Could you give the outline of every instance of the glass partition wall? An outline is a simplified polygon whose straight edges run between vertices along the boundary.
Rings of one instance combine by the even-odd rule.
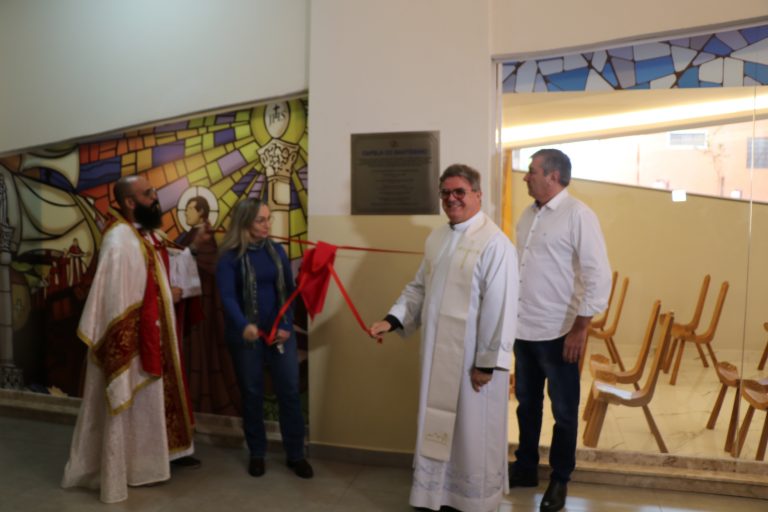
[[[503,153],[502,222],[514,240],[514,227],[523,209],[532,201],[522,180],[533,152],[543,147],[557,147],[572,157],[573,177],[569,192],[589,205],[600,219],[617,284],[605,319],[596,318],[582,369],[582,410],[589,418],[588,399],[596,380],[616,395],[607,400],[602,427],[584,436],[586,421],[581,424],[579,446],[624,451],[657,453],[712,458],[739,456],[747,460],[759,457],[764,415],[759,409],[768,381],[768,282],[768,134],[768,85],[768,66],[754,68],[763,74],[754,79],[742,68],[743,81],[727,87],[729,58],[721,59],[721,86],[701,80],[706,74],[699,69],[699,87],[681,88],[688,67],[674,72],[678,86],[640,89],[614,87],[591,91],[585,82],[580,91],[555,92],[545,70],[558,59],[539,59],[528,88],[519,86],[526,61],[500,66],[513,84],[504,83],[501,141]],[[675,313],[672,334],[664,353],[658,335],[644,343],[655,300],[661,301],[661,311]],[[546,405],[542,444],[548,444],[553,419]],[[754,48],[748,59],[767,61],[765,45]],[[710,35],[689,63],[701,57],[717,35]],[[518,439],[512,399],[509,439]],[[582,54],[591,74],[596,53]],[[607,65],[620,66],[607,50]],[[751,422],[750,405],[758,409]],[[636,83],[643,69],[635,67]]]

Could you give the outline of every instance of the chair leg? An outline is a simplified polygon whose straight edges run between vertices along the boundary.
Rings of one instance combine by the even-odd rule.
[[[722,406],[727,389],[727,384],[722,384],[717,398],[714,406],[707,423],[706,428],[711,430],[714,429],[720,411]]]
[[[763,461],[765,456],[766,448],[766,444],[768,444],[768,411],[766,411],[766,417],[764,423],[760,440],[757,453],[756,460]]]
[[[621,359],[614,341],[612,337],[609,337],[605,339],[606,346],[612,361],[617,364],[622,372],[626,370]]]
[[[592,395],[591,390],[587,398],[587,399],[582,416],[582,420],[588,421],[592,412],[592,409],[594,405],[594,399]]]
[[[711,343],[706,343],[706,346],[710,355],[713,365],[713,367],[717,367],[718,361],[714,352],[711,346]]]
[[[685,345],[685,341],[681,339],[679,345],[679,347],[675,361],[674,367],[672,371],[672,375],[670,379],[670,385],[675,385],[677,378]]]
[[[698,352],[703,365],[706,368],[710,367],[709,366],[707,359],[701,347],[698,343],[694,343]]]
[[[733,445],[735,441],[736,432],[738,427],[738,412],[740,400],[739,389],[739,385],[737,384],[735,392],[734,401],[732,409],[732,412],[727,433],[726,442],[724,448],[725,451],[730,453],[733,449]]]
[[[676,350],[678,346],[679,338],[674,338],[671,344],[668,352],[664,360],[663,365],[663,369],[664,373],[669,373],[674,356]]]
[[[733,456],[735,457],[739,457],[743,448],[743,447],[754,412],[754,408],[751,404],[747,410],[745,417],[740,430],[739,431],[738,441],[734,447]]]
[[[597,446],[604,421],[608,405],[606,401],[596,400],[593,405],[592,412],[583,436],[584,445],[593,448]]]
[[[584,342],[579,359],[579,376],[581,376],[584,364],[584,362],[586,358],[587,347],[589,340],[589,334],[587,334],[587,335]]]
[[[768,344],[767,342],[763,353],[758,366],[758,370],[763,370],[768,359]]]
[[[652,433],[655,438],[661,453],[668,453],[667,448],[663,440],[660,432],[653,418],[649,408],[646,404],[642,408],[647,421]]]

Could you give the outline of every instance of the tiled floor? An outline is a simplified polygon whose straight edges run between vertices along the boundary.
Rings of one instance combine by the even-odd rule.
[[[411,474],[409,470],[358,465],[319,460],[312,460],[317,476],[309,481],[299,479],[286,469],[280,454],[270,454],[267,461],[267,475],[258,479],[250,478],[245,471],[245,450],[197,444],[197,454],[203,461],[202,468],[195,470],[174,470],[172,479],[161,486],[130,489],[128,501],[111,505],[102,504],[93,490],[62,490],[59,485],[72,433],[72,426],[0,416],[0,512],[37,512],[140,511],[144,512],[271,511],[289,512],[318,511],[409,511],[408,498]],[[762,500],[585,484],[571,484],[567,511],[612,512],[680,512],[689,511],[766,512],[768,503]],[[544,483],[540,488],[515,490],[502,503],[500,511],[536,511],[544,488]]]

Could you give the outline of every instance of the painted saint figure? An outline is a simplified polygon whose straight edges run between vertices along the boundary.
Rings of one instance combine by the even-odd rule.
[[[183,341],[185,357],[187,361],[188,379],[191,400],[195,411],[234,416],[240,416],[240,396],[235,373],[224,338],[223,315],[221,303],[215,281],[216,264],[218,249],[209,220],[211,208],[206,197],[199,195],[189,199],[184,210],[185,217],[190,230],[182,234],[176,241],[179,245],[192,248],[198,267],[202,292],[201,300],[202,320],[186,329],[188,334]]]

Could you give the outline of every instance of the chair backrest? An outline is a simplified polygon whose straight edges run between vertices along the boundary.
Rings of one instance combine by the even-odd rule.
[[[707,293],[711,278],[710,274],[706,274],[703,279],[693,316],[690,322],[682,325],[693,332],[698,326],[700,322]]]
[[[623,280],[621,290],[618,296],[618,300],[611,322],[611,324],[603,329],[604,333],[612,336],[615,334],[622,312],[630,279],[626,276]]]
[[[660,372],[669,349],[672,326],[674,322],[674,312],[663,313],[659,318],[659,328],[657,332],[657,340],[654,358],[647,377],[642,389],[637,393],[638,403],[635,405],[644,405],[648,403],[653,396]]]
[[[656,326],[659,320],[659,314],[661,306],[660,300],[656,300],[653,304],[642,343],[634,367],[618,377],[617,381],[624,383],[631,383],[639,381],[644,371],[650,351]]]
[[[713,312],[712,318],[709,326],[706,332],[701,335],[696,337],[695,341],[700,342],[708,342],[712,340],[716,331],[722,311],[724,303],[729,287],[729,281],[723,281]]]
[[[604,312],[596,318],[591,321],[590,326],[594,329],[602,329],[606,323],[610,312],[611,307],[615,289],[618,278],[618,272],[614,271],[612,274],[612,279],[610,293],[607,306]]]

